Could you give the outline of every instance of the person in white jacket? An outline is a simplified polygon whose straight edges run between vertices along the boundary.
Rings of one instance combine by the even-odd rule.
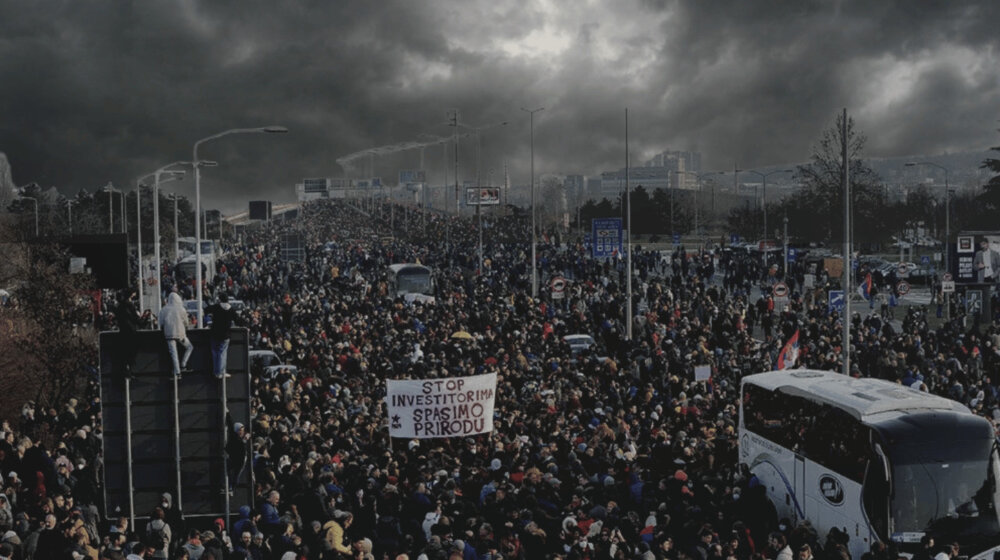
[[[174,377],[180,378],[182,371],[188,371],[187,365],[193,350],[193,346],[186,336],[186,326],[188,319],[188,314],[179,295],[175,292],[171,292],[167,298],[167,303],[161,310],[158,316],[158,322],[167,342],[168,350],[172,361]],[[178,352],[178,344],[184,347],[183,357],[179,359]]]

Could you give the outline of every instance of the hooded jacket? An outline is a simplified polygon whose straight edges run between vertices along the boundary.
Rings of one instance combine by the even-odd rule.
[[[158,316],[158,322],[166,338],[171,339],[181,339],[186,338],[186,326],[188,319],[188,314],[179,295],[175,292],[171,292],[168,296],[167,303],[161,310]]]
[[[167,558],[169,544],[172,538],[170,526],[163,519],[153,519],[147,526],[146,533],[148,536],[159,535],[162,539],[162,546],[156,547],[152,558]]]

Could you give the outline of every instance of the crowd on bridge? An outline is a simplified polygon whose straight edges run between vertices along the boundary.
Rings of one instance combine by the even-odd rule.
[[[845,533],[818,534],[810,525],[777,518],[756,478],[737,468],[739,383],[744,375],[772,370],[788,338],[799,332],[798,366],[839,371],[842,364],[841,317],[795,284],[785,304],[767,291],[774,271],[720,250],[675,248],[671,254],[635,249],[632,312],[628,314],[625,259],[593,260],[581,239],[565,232],[543,232],[538,242],[538,294],[532,297],[530,221],[522,214],[487,216],[481,268],[476,221],[386,205],[364,211],[347,202],[308,202],[294,220],[277,221],[246,230],[230,240],[212,278],[206,278],[205,299],[243,300],[236,324],[248,328],[252,348],[273,350],[290,368],[252,377],[253,414],[247,451],[256,501],[244,505],[230,528],[221,519],[207,528],[184,518],[169,495],[135,527],[101,509],[101,418],[97,379],[86,394],[42,411],[29,404],[3,424],[0,451],[0,557],[17,559],[122,558],[437,560],[772,560],[849,559]],[[1000,324],[967,327],[960,316],[933,328],[923,310],[913,306],[895,322],[864,307],[852,316],[852,375],[882,378],[952,398],[1000,424]],[[385,397],[387,379],[438,379],[483,373],[498,374],[493,432],[468,437],[402,440],[388,437]],[[436,302],[408,304],[394,293],[385,274],[389,264],[418,261],[436,270]],[[303,234],[308,248],[303,262],[283,261],[278,236],[290,230]],[[591,334],[597,344],[577,354],[562,338],[577,333]],[[546,285],[554,274],[569,279],[562,299],[552,299]],[[114,327],[115,297],[108,297],[97,323]],[[162,283],[186,300],[194,296],[191,282]],[[896,560],[885,547],[873,547],[870,560]],[[709,366],[711,379],[695,381],[698,366]]]

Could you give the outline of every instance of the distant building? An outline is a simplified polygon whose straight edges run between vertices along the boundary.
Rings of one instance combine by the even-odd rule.
[[[701,172],[701,154],[697,152],[679,151],[665,151],[656,155],[641,166],[629,168],[629,182],[632,188],[642,185],[647,191],[672,188],[685,189],[695,189],[697,183],[696,178],[690,174],[677,172]],[[601,174],[599,191],[593,195],[597,198],[614,198],[625,189],[625,168]]]
[[[575,205],[587,199],[587,178],[582,175],[567,175],[563,182],[567,199]]]
[[[301,183],[296,184],[296,194],[298,202],[303,202],[313,200],[335,198],[346,198],[347,192],[353,188],[353,182],[347,179],[323,178],[307,178]]]
[[[650,191],[657,189],[684,188],[693,188],[693,182],[689,184],[683,181],[683,176],[675,173],[675,169],[664,167],[640,167],[628,169],[628,183],[632,189],[641,185],[645,190]],[[623,168],[616,171],[602,173],[599,197],[613,199],[626,189],[626,170]]]
[[[663,167],[672,168],[675,170],[684,170],[697,172],[701,172],[701,155],[699,152],[677,151],[664,151],[647,161],[645,167]]]

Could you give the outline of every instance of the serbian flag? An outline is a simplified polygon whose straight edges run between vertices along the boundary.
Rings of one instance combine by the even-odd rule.
[[[794,366],[799,354],[799,332],[797,329],[784,346],[778,356],[777,360],[776,369],[781,370],[789,369]]]
[[[862,283],[858,288],[858,293],[866,300],[870,300],[872,291],[872,280],[871,273],[867,273],[865,279]]]

